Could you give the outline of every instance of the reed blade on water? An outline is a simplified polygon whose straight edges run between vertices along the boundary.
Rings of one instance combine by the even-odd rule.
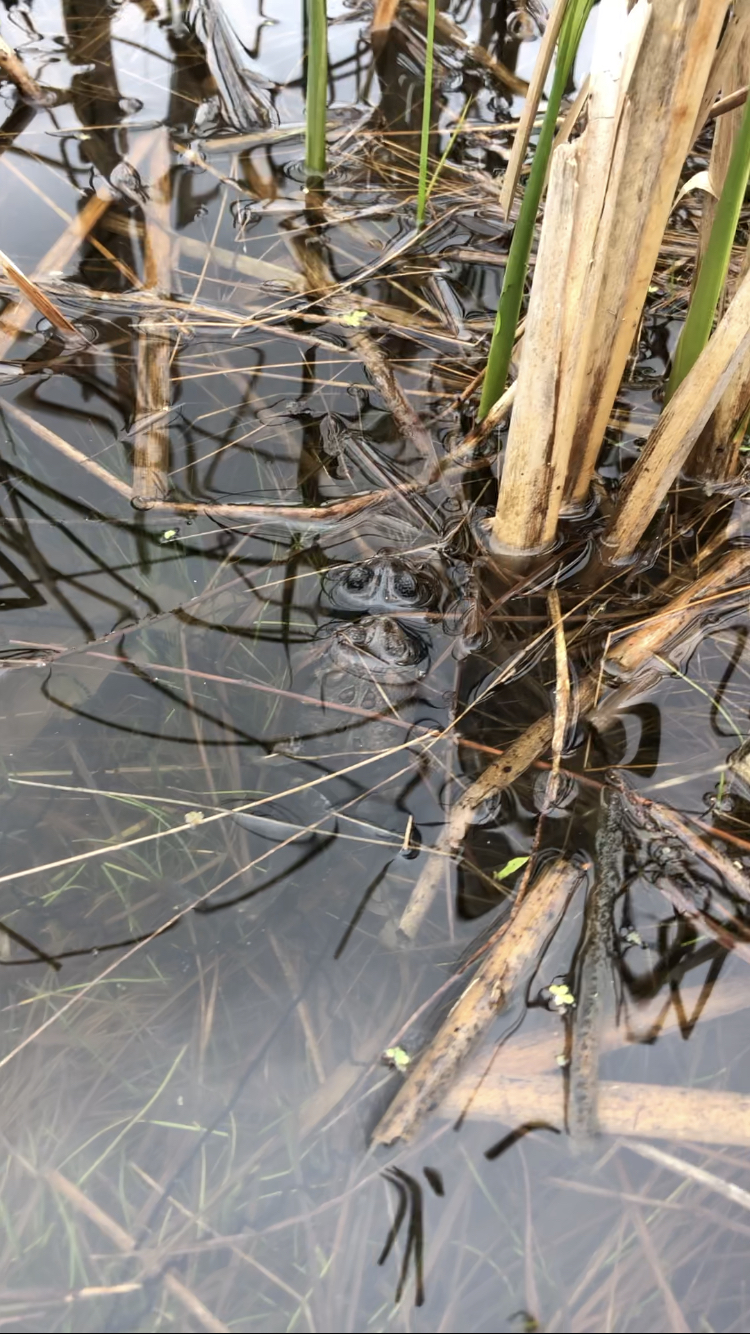
[[[436,0],[428,0],[428,9],[422,122],[421,131],[417,210],[417,226],[421,227],[424,222],[428,192],[427,172],[431,123],[434,58],[434,43]]]
[[[326,109],[328,74],[327,29],[326,0],[305,0],[307,53],[305,164],[308,175],[323,176],[326,169]]]
[[[666,392],[667,403],[695,363],[709,339],[717,307],[726,278],[740,214],[750,173],[750,100],[747,100],[719,201],[707,249],[701,265],[685,323],[678,343]]]
[[[561,29],[554,75],[546,110],[511,245],[489,354],[479,412],[480,419],[484,417],[504,391],[519,317],[537,213],[543,190],[560,106],[584,28],[594,0],[570,0]]]

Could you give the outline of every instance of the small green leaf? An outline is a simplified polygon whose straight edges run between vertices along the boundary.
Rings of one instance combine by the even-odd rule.
[[[526,864],[529,860],[529,856],[519,856],[510,859],[502,868],[493,872],[493,878],[499,882],[505,879]]]
[[[410,1063],[411,1059],[407,1052],[400,1047],[393,1047],[385,1050],[384,1056],[389,1063],[402,1073],[405,1072]]]

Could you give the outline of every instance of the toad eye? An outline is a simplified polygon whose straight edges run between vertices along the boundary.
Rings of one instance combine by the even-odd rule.
[[[416,597],[418,590],[418,586],[416,578],[408,570],[401,570],[396,573],[394,579],[394,589],[397,596],[404,600],[412,600]]]
[[[346,588],[351,592],[358,593],[366,591],[372,584],[375,576],[372,568],[364,565],[355,565],[350,568],[345,575],[344,582]]]

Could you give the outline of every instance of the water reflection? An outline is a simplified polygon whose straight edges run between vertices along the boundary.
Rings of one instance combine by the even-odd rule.
[[[433,132],[436,159],[471,94],[465,130],[442,177],[435,223],[418,236],[409,210],[421,103],[416,16],[374,58],[356,7],[331,15],[333,173],[326,198],[303,195],[300,179],[303,90],[297,15],[274,6],[37,4],[24,54],[70,85],[55,110],[25,107],[4,87],[0,172],[16,207],[5,211],[3,245],[86,330],[86,348],[70,348],[2,286],[0,689],[2,724],[0,975],[3,1024],[3,1304],[14,1328],[387,1329],[652,1328],[743,1324],[744,1223],[726,1204],[611,1142],[590,1159],[573,1159],[559,1126],[532,1116],[509,1128],[493,1101],[494,1071],[562,1093],[570,1016],[558,1000],[579,990],[583,896],[576,901],[524,1001],[493,1026],[482,1079],[447,1122],[435,1117],[417,1143],[389,1153],[368,1150],[368,1136],[413,1058],[461,990],[452,973],[506,919],[509,864],[533,848],[547,772],[535,767],[471,829],[461,859],[449,859],[423,935],[408,948],[397,926],[454,797],[527,724],[548,710],[555,682],[543,578],[519,590],[504,573],[471,578],[463,508],[434,487],[333,524],[325,507],[407,481],[422,463],[356,349],[359,328],[382,348],[439,452],[459,442],[462,393],[478,368],[510,234],[493,203],[513,93],[446,42]],[[610,962],[617,1003],[604,1024],[601,1076],[605,1083],[744,1091],[746,909],[700,861],[665,862],[663,839],[629,829]],[[720,831],[738,861],[747,860],[748,795],[729,759],[745,735],[746,611],[736,608],[616,722],[568,738],[568,796],[545,814],[534,856],[594,858],[602,770],[622,765],[639,789]],[[601,625],[586,604],[584,540],[575,534],[561,568],[571,656],[637,617],[647,580],[618,587]],[[607,477],[620,475],[623,442],[643,432],[671,332],[647,320],[638,365],[610,443]],[[449,13],[512,70],[527,5],[461,5]],[[666,878],[679,890],[697,884],[703,917],[689,917],[654,887]],[[466,496],[490,503],[492,459],[466,477]],[[679,1149],[721,1176],[729,1155],[706,1145]],[[327,302],[327,273],[346,284],[343,306]],[[732,1182],[745,1182],[745,1149],[731,1148]],[[274,517],[265,505],[306,506]]]

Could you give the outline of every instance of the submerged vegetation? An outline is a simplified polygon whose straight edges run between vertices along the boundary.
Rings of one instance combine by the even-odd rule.
[[[750,767],[746,426],[750,412],[750,110],[750,3],[732,0],[525,0],[493,7],[400,0],[268,17],[222,0],[111,6],[41,0],[0,10],[0,173],[5,196],[0,255],[2,846],[0,933],[4,1169],[0,1186],[3,1320],[18,1331],[106,1329],[735,1329],[747,1325],[744,1216],[750,1202],[750,1098],[743,1062],[750,932]]]

